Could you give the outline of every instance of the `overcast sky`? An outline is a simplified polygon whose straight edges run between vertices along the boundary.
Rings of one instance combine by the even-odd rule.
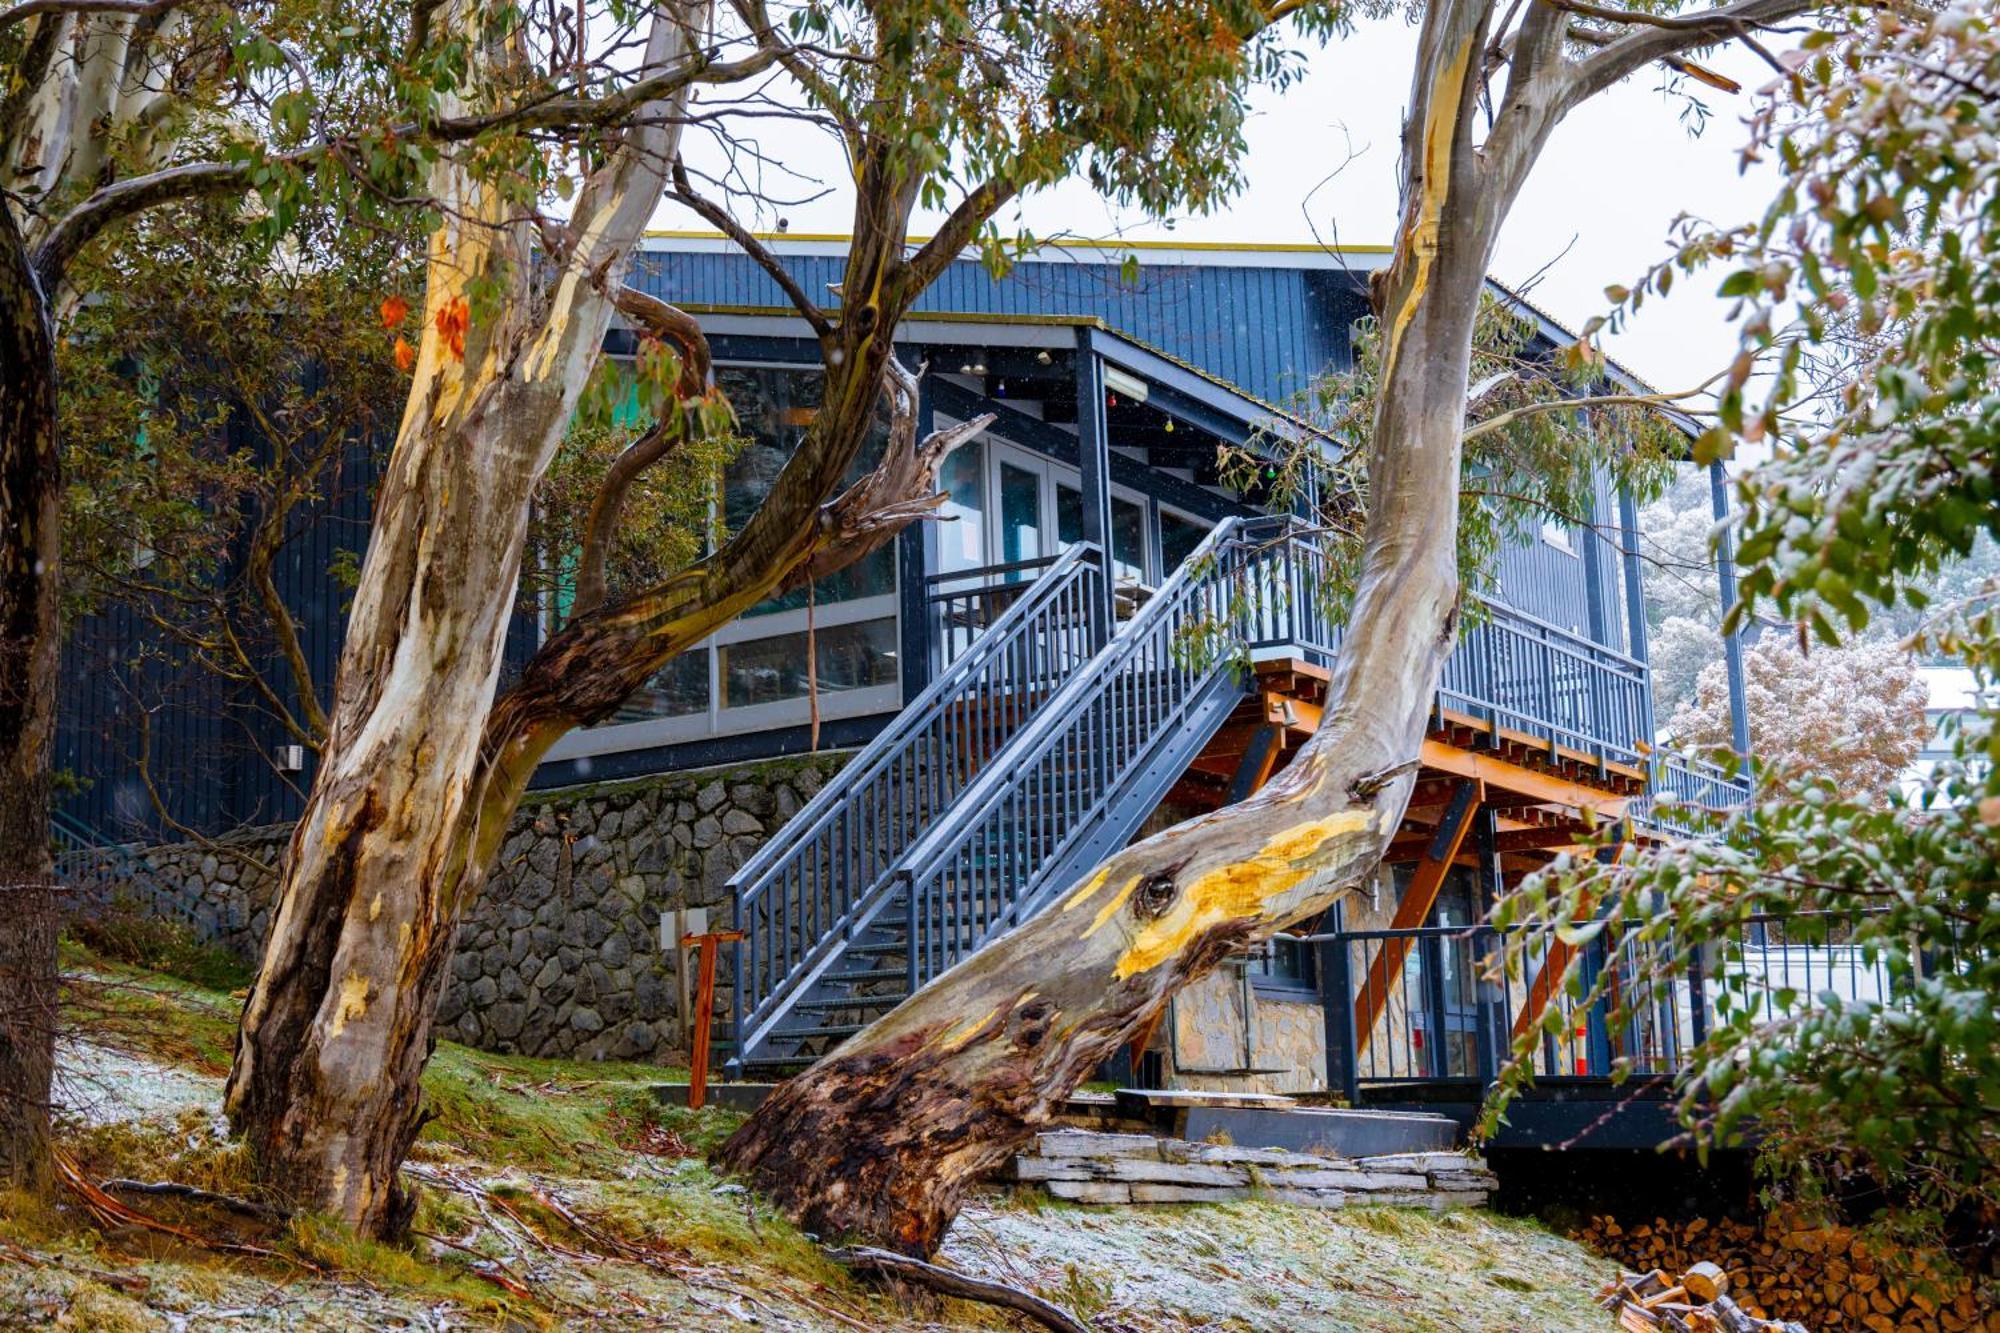
[[[1704,134],[1692,138],[1682,120],[1683,100],[1662,93],[1658,74],[1647,72],[1588,104],[1560,129],[1511,215],[1494,264],[1494,277],[1516,285],[1542,273],[1532,298],[1571,328],[1603,310],[1606,284],[1628,283],[1664,256],[1670,223],[1685,211],[1723,223],[1747,220],[1759,214],[1772,190],[1769,174],[1738,175],[1737,158],[1746,136],[1741,120],[1753,95],[1705,94],[1713,115]],[[1398,19],[1363,25],[1352,37],[1309,52],[1309,74],[1288,90],[1259,95],[1248,127],[1247,190],[1222,212],[1161,222],[1113,209],[1080,182],[1026,200],[1021,212],[1035,234],[1240,242],[1387,243],[1396,215],[1397,132],[1406,99],[1414,31]],[[1720,274],[1678,287],[1669,302],[1647,305],[1636,324],[1606,345],[1614,356],[1663,389],[1691,387],[1725,363],[1734,347],[1723,304],[1711,296]],[[848,231],[851,196],[838,190],[822,200],[782,209],[792,231]],[[810,161],[825,143],[767,127],[768,143],[789,161]],[[1754,89],[1769,78],[1768,69],[1753,57],[1723,54],[1712,63]],[[686,213],[664,208],[655,222],[668,227],[700,226]],[[691,161],[702,163],[702,147],[689,143]],[[925,217],[914,228],[926,233],[936,220]]]

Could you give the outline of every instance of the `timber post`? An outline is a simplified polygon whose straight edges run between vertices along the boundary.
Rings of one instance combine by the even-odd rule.
[[[698,1110],[704,1105],[711,1042],[717,949],[719,944],[740,942],[744,936],[740,929],[684,935],[681,941],[683,948],[698,948],[699,954],[695,1025],[693,1035],[688,1102],[689,1109]]]

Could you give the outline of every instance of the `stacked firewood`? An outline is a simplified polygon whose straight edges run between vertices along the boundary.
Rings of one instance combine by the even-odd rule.
[[[1765,1320],[1748,1312],[1728,1295],[1729,1277],[1719,1266],[1705,1261],[1694,1264],[1675,1281],[1660,1269],[1642,1274],[1626,1273],[1599,1292],[1601,1306],[1615,1313],[1620,1328],[1633,1333],[1745,1333],[1811,1333],[1802,1324]]]
[[[1816,1331],[1868,1330],[1873,1333],[2000,1333],[2000,1313],[1983,1309],[1970,1278],[1945,1276],[1904,1255],[1899,1266],[1884,1262],[1849,1228],[1806,1225],[1781,1211],[1756,1222],[1703,1219],[1622,1225],[1610,1216],[1593,1217],[1577,1235],[1585,1244],[1641,1274],[1687,1275],[1707,1261],[1727,1278],[1726,1293],[1749,1320],[1797,1321]],[[1665,1320],[1626,1327],[1669,1327]],[[1666,1281],[1653,1295],[1679,1284]]]

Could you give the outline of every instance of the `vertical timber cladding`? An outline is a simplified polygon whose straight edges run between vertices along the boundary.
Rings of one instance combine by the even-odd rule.
[[[848,754],[826,753],[529,794],[516,815],[492,876],[460,928],[451,976],[437,1016],[437,1036],[501,1053],[663,1061],[685,1057],[678,948],[663,944],[661,918],[677,909],[706,908],[712,928],[729,924],[732,908],[725,881],[760,844],[837,773]],[[273,889],[271,875],[290,837],[290,825],[270,825],[199,844],[167,844],[106,864],[101,896],[135,910],[184,921],[196,934],[254,964],[261,956]],[[730,1019],[732,955],[725,948],[719,959],[716,1025]]]

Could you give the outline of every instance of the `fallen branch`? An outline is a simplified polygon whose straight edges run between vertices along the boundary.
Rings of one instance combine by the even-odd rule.
[[[93,1218],[104,1228],[133,1227],[172,1237],[199,1249],[288,1262],[316,1275],[326,1272],[320,1266],[293,1255],[255,1245],[217,1241],[193,1231],[164,1222],[124,1205],[91,1180],[68,1152],[59,1147],[51,1152],[59,1178],[76,1195]]]
[[[1091,1328],[1053,1304],[1013,1286],[974,1277],[887,1250],[869,1247],[828,1250],[828,1257],[851,1268],[885,1272],[954,1297],[1006,1308],[1029,1316],[1057,1333],[1092,1333]]]
[[[289,1210],[237,1196],[210,1191],[197,1187],[170,1181],[148,1182],[123,1178],[112,1178],[100,1182],[100,1187],[109,1192],[137,1194],[178,1198],[192,1203],[212,1205],[252,1218],[274,1224],[282,1224],[290,1220],[292,1215]]]

